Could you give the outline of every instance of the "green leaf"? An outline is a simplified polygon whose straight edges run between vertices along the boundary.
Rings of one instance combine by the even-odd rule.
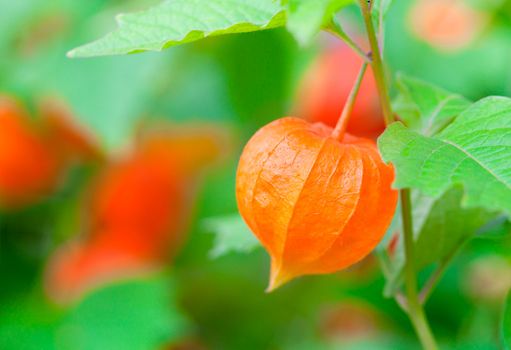
[[[447,191],[444,195],[437,199],[426,196],[416,190],[412,192],[414,240],[414,254],[415,265],[418,271],[434,263],[438,263],[453,257],[464,243],[475,236],[479,229],[497,215],[482,208],[463,208],[461,204],[463,196],[463,190],[459,187],[454,187]],[[386,295],[393,295],[400,285],[404,264],[404,247],[401,241],[397,248],[393,261],[392,274],[388,280],[385,292]]]
[[[233,215],[211,218],[203,220],[203,226],[206,231],[214,233],[215,235],[214,247],[210,252],[210,257],[217,258],[231,252],[240,252],[244,253],[249,252],[259,246],[259,242],[238,214],[233,214]]]
[[[440,199],[434,201],[426,218],[422,220],[417,220],[421,226],[416,225],[414,228],[418,234],[415,239],[415,260],[416,266],[420,268],[439,261],[448,257],[456,252],[460,246],[475,235],[479,228],[497,215],[482,208],[463,208],[461,205],[463,195],[463,191],[459,188],[453,188],[445,193]],[[418,201],[428,205],[431,199],[417,193]],[[416,218],[420,217],[422,213],[416,212]]]
[[[496,216],[496,214],[481,208],[463,208],[461,204],[463,196],[463,192],[461,188],[455,187],[446,192],[443,196],[435,201],[415,191],[415,203],[419,203],[414,211],[414,217],[416,221],[414,225],[414,232],[418,232],[415,238],[415,263],[418,269],[446,258],[455,253],[461,245],[474,236],[483,225]],[[429,208],[428,213],[426,217],[422,214]]]
[[[464,110],[470,106],[471,102],[460,95],[452,93],[423,81],[400,74],[397,79],[396,83],[399,90],[399,94],[393,104],[393,109],[399,117],[411,129],[427,136],[435,135],[439,131],[446,127],[458,115]]]
[[[320,31],[321,27],[331,19],[332,15],[342,7],[352,2],[352,0],[288,0],[288,12],[287,29],[296,39],[300,45],[305,45],[309,44],[316,34]]]
[[[511,290],[508,294],[504,307],[503,319],[502,324],[502,337],[504,345],[506,349],[511,349]]]
[[[464,185],[465,195],[461,203],[468,207],[484,207],[490,210],[505,211],[509,216],[511,208],[511,99],[502,97],[489,97],[479,101],[460,114],[456,120],[440,133],[433,137],[423,136],[407,128],[401,123],[391,124],[377,142],[384,159],[393,163],[396,169],[396,178],[394,184],[395,188],[417,188],[426,195],[437,198],[453,185],[460,184]]]
[[[156,6],[141,12],[117,16],[118,28],[117,30],[96,41],[77,48],[68,53],[68,57],[84,57],[125,54],[146,51],[160,51],[169,47],[198,40],[207,37],[233,33],[248,32],[271,28],[283,25],[285,21],[285,15],[282,6],[276,0],[211,0],[207,1],[199,0],[167,0]]]

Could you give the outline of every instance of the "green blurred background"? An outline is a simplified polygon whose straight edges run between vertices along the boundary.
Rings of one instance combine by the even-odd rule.
[[[44,295],[42,275],[45,264],[52,251],[79,231],[82,191],[95,169],[85,166],[74,168],[63,185],[53,196],[23,210],[0,213],[0,350],[42,349],[414,349],[418,346],[409,322],[394,301],[383,297],[384,280],[372,259],[335,275],[302,278],[270,294],[264,293],[270,261],[261,247],[246,253],[231,252],[216,258],[211,257],[215,237],[204,223],[205,219],[237,213],[234,191],[236,162],[243,144],[260,126],[291,112],[296,88],[305,69],[325,44],[335,39],[321,35],[312,47],[300,48],[284,29],[220,37],[170,49],[161,53],[146,53],[127,56],[72,60],[65,57],[66,51],[100,36],[113,28],[115,14],[146,8],[155,1],[59,0],[0,0],[0,91],[21,99],[31,109],[39,96],[56,95],[68,104],[82,123],[92,130],[106,153],[115,154],[131,143],[140,125],[154,119],[217,123],[232,133],[233,146],[223,163],[209,171],[201,184],[187,241],[180,253],[163,271],[136,279],[116,282],[71,305],[56,305]],[[407,21],[408,12],[414,1],[396,0],[389,13],[386,28],[385,57],[392,73],[402,72],[428,81],[474,100],[489,95],[511,96],[511,4],[503,1],[481,1],[472,3],[489,17],[485,28],[470,45],[455,52],[443,52],[413,37]],[[487,275],[508,277],[511,273],[511,240],[474,239],[454,261],[428,304],[427,311],[434,331],[447,349],[499,349],[500,289],[492,294],[490,285],[507,277],[487,279]],[[355,6],[343,10],[343,16],[355,22],[359,16]]]

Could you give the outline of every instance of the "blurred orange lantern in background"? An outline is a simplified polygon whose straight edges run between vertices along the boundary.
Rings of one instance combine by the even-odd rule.
[[[334,46],[326,49],[316,60],[307,71],[299,87],[295,109],[295,115],[306,119],[311,122],[322,122],[329,126],[334,127],[337,122],[361,67],[363,63],[363,59],[344,43],[336,42]],[[363,79],[347,127],[347,132],[353,135],[374,139],[382,133],[385,127],[383,116],[379,101],[376,85],[371,68],[369,68]]]
[[[337,342],[344,343],[358,339],[362,339],[375,338],[388,327],[388,322],[379,312],[375,307],[361,300],[352,299],[354,300],[347,299],[339,303],[325,307],[322,311],[319,324],[321,333],[323,337],[333,342]]]
[[[99,231],[88,239],[72,241],[64,246],[53,255],[47,270],[46,281],[48,292],[53,299],[60,301],[66,301],[79,295],[87,288],[99,285],[113,279],[132,276],[151,268],[153,258],[146,245],[141,244],[141,240],[132,240],[134,236],[144,237],[143,231],[137,234],[126,232]]]
[[[69,165],[73,159],[99,159],[102,155],[91,138],[82,131],[78,126],[74,125],[69,113],[65,111],[64,107],[48,101],[42,106],[40,118],[32,120],[19,104],[9,97],[1,96],[0,102],[0,208],[15,208],[30,204],[55,190]]]
[[[176,127],[168,130],[149,132],[142,136],[131,153],[110,162],[93,185],[89,203],[87,207],[89,219],[85,236],[61,247],[55,254],[48,265],[46,279],[48,292],[55,299],[64,301],[75,297],[87,290],[114,279],[129,276],[139,271],[158,268],[166,258],[176,253],[183,240],[183,235],[189,219],[194,185],[201,170],[217,158],[221,152],[221,138],[217,130]]]
[[[408,25],[414,35],[418,38],[426,42],[440,51],[452,52],[460,50],[468,46],[476,37],[481,31],[486,20],[485,15],[481,12],[472,7],[463,0],[419,0],[414,3],[408,17]]]

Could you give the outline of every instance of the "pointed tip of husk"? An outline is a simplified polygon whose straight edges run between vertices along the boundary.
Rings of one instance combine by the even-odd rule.
[[[267,293],[269,293],[284,285],[296,276],[283,268],[281,264],[277,264],[273,260],[271,266],[270,279],[269,284],[265,291]]]

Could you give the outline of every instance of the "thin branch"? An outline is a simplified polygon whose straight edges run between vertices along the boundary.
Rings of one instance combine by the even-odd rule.
[[[391,263],[389,258],[386,252],[382,250],[377,249],[373,251],[373,253],[376,257],[378,261],[383,273],[385,277],[389,277],[391,273]]]
[[[353,41],[343,29],[337,18],[333,16],[331,23],[326,29],[327,31],[336,36],[342,40],[362,58],[366,63],[371,63],[371,58]]]
[[[421,304],[425,304],[434,289],[438,283],[441,279],[445,271],[452,260],[465,242],[459,245],[450,252],[440,263],[430,276],[424,285],[419,294],[419,299]]]
[[[361,67],[356,80],[348,98],[345,103],[344,107],[336,125],[332,133],[332,137],[336,139],[341,140],[343,137],[355,102],[365,73],[368,65],[365,61]]]
[[[395,299],[397,303],[404,312],[408,313],[409,311],[408,302],[406,296],[400,291],[398,291],[395,296]]]

